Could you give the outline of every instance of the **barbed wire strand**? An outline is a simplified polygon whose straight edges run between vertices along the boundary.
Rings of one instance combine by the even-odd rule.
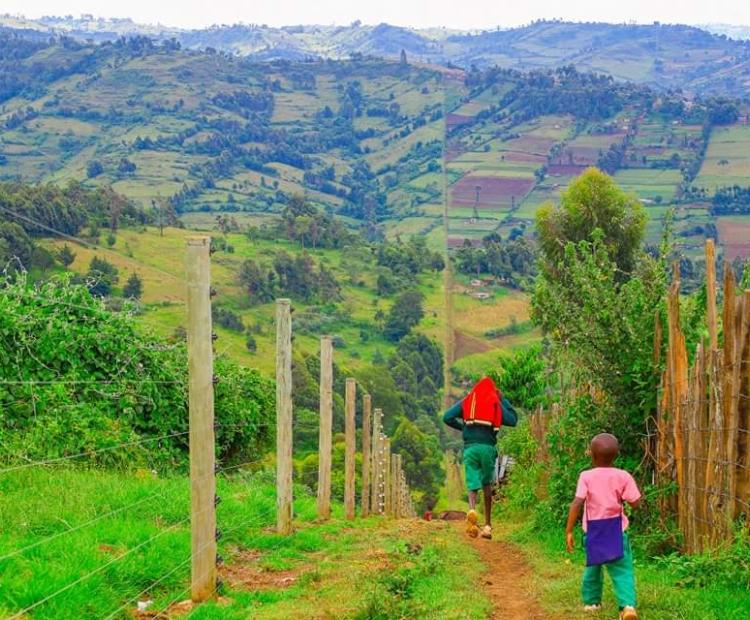
[[[23,609],[10,617],[9,620],[15,620],[23,617],[29,612],[90,578],[95,575],[100,573],[109,567],[132,554],[136,551],[142,548],[151,542],[175,530],[182,525],[190,521],[191,517],[189,516],[133,547],[114,559],[104,564],[89,572],[51,594]]]
[[[143,504],[157,497],[164,497],[163,491],[159,491],[137,501],[94,518],[84,523],[63,531],[57,533],[1,556],[0,557],[0,562],[22,554],[31,549],[35,548],[59,538],[84,529],[98,522],[115,515],[126,511],[130,509]]]

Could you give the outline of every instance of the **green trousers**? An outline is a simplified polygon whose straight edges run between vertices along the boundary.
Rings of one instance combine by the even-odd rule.
[[[583,574],[582,593],[584,605],[601,605],[603,588],[603,569],[606,568],[613,583],[613,588],[620,610],[627,606],[636,607],[636,594],[632,552],[627,532],[623,536],[624,555],[620,560],[602,565],[586,567]]]

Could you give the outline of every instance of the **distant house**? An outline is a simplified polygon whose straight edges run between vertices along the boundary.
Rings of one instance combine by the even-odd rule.
[[[480,300],[486,300],[490,298],[491,296],[489,293],[485,292],[475,292],[473,295],[474,298]]]
[[[471,279],[470,285],[473,287],[479,287],[483,286],[483,281],[479,279],[473,279],[472,281]]]

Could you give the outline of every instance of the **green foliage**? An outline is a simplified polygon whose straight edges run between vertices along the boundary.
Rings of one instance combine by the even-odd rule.
[[[566,362],[577,379],[600,388],[616,422],[613,429],[625,433],[620,440],[635,441],[643,423],[655,406],[657,370],[653,358],[653,336],[656,311],[661,305],[665,289],[665,276],[657,262],[643,254],[638,257],[630,280],[619,284],[619,268],[611,257],[600,232],[595,232],[593,241],[566,244],[564,257],[557,265],[557,275],[542,274],[532,300],[533,317],[551,338],[554,352]]]
[[[136,272],[133,272],[128,279],[123,289],[123,297],[130,299],[140,300],[143,292],[143,282]]]
[[[417,325],[424,315],[423,304],[424,297],[420,291],[406,291],[397,297],[387,316],[384,330],[384,334],[387,339],[393,342],[397,342],[411,331],[412,328]]]
[[[68,244],[64,244],[60,249],[58,253],[58,259],[63,266],[67,268],[74,262],[76,256],[75,252],[73,252]]]
[[[407,479],[412,488],[423,492],[418,505],[422,508],[430,508],[436,503],[441,487],[445,480],[445,473],[442,467],[443,453],[438,438],[434,435],[430,436],[423,432],[413,423],[403,418],[392,437],[392,450],[402,455],[402,466]]]
[[[11,272],[21,269],[30,269],[34,245],[24,229],[16,223],[0,221],[0,270],[8,269]]]
[[[3,460],[54,458],[106,449],[90,460],[107,465],[182,467],[187,461],[187,356],[183,344],[169,345],[141,332],[129,312],[111,313],[83,286],[72,284],[69,277],[55,277],[34,289],[22,277],[15,282],[5,281],[0,285],[0,376],[9,382],[0,382],[0,440]],[[239,367],[222,357],[216,359],[216,406],[218,458],[227,462],[258,455],[268,444],[273,432],[269,422],[274,405],[273,386],[253,370]],[[166,437],[158,442],[150,439]]]
[[[537,252],[529,240],[522,236],[504,242],[497,233],[483,237],[481,246],[476,247],[468,241],[456,252],[455,258],[457,270],[462,273],[479,276],[483,274],[487,274],[500,279],[508,286],[524,290],[529,287],[537,271]]]
[[[277,297],[286,296],[306,302],[326,303],[340,299],[341,288],[333,273],[321,263],[316,266],[312,257],[306,253],[292,255],[284,251],[279,251],[275,254],[272,269],[254,260],[247,260],[242,263],[238,278],[250,297],[250,302],[254,304],[266,303]]]
[[[737,529],[735,538],[730,546],[696,555],[687,556],[674,553],[656,559],[656,566],[674,573],[678,579],[677,583],[684,588],[693,588],[700,589],[713,586],[720,586],[747,590],[750,586],[750,535],[745,528],[740,525]]]
[[[502,391],[504,396],[516,407],[528,411],[532,411],[539,405],[545,402],[547,360],[543,355],[541,346],[535,345],[502,356],[499,360],[499,366],[490,370],[487,374],[492,378]]]
[[[117,268],[105,259],[94,256],[91,260],[87,277],[89,291],[94,295],[100,297],[106,296],[111,294],[113,286],[118,282],[119,277]]]
[[[592,241],[594,230],[599,229],[602,233],[601,240],[618,269],[618,281],[634,270],[645,230],[646,215],[639,201],[621,190],[609,176],[594,168],[589,168],[569,185],[568,189],[562,194],[560,208],[547,204],[537,212],[536,221],[545,270],[551,274],[557,273],[559,262],[563,260],[568,242]]]

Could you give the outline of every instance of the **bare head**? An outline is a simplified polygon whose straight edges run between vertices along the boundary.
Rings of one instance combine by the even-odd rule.
[[[590,443],[590,450],[593,462],[595,466],[600,466],[607,467],[613,464],[619,453],[619,444],[618,440],[614,435],[607,433],[602,433],[595,436]]]

